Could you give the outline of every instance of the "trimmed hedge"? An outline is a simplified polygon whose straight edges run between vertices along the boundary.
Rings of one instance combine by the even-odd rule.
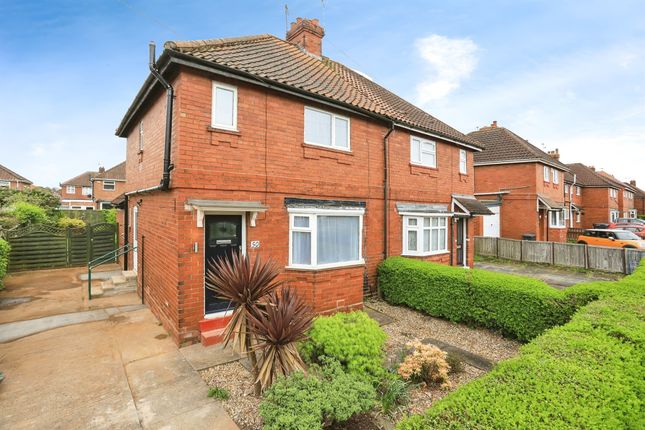
[[[436,404],[423,415],[414,416],[400,422],[396,430],[445,429],[495,429],[518,428],[545,429],[636,429],[645,428],[644,402],[645,382],[642,377],[642,364],[645,360],[645,261],[634,274],[617,282],[602,282],[577,285],[563,292],[562,296],[579,304],[589,300],[597,300],[579,310],[568,324],[551,329],[522,348],[519,356],[501,363],[490,373],[460,388]]]
[[[478,325],[499,330],[506,335],[524,341],[529,340],[551,327],[565,323],[575,311],[576,305],[573,300],[567,300],[561,292],[536,279],[475,269],[470,270],[393,256],[384,261],[379,267],[379,284],[385,299],[392,304],[403,304],[433,316],[445,318],[451,321]]]
[[[8,267],[9,261],[10,247],[9,243],[5,240],[0,238],[0,289],[4,288],[3,287],[3,279],[6,274]]]

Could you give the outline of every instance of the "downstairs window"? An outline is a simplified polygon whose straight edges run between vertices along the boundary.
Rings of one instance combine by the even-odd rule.
[[[448,217],[444,216],[403,216],[403,255],[418,256],[424,256],[448,252]]]

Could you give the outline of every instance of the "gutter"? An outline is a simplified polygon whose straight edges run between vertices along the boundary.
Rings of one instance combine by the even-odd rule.
[[[389,242],[388,230],[389,222],[389,215],[388,217],[389,209],[389,136],[394,130],[395,126],[394,122],[390,122],[390,128],[383,138],[384,146],[384,259],[388,258]]]

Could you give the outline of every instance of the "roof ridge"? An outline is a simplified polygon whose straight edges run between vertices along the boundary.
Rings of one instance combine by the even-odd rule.
[[[174,40],[167,41],[163,44],[165,49],[181,50],[183,48],[197,48],[211,46],[224,46],[238,43],[270,38],[274,38],[278,39],[276,36],[266,33],[265,34],[251,35],[226,38],[199,39],[193,40],[176,41]]]
[[[593,169],[589,166],[588,166],[583,163],[570,163],[566,166],[570,166],[574,165],[579,166],[586,170],[587,173],[590,174],[596,178],[601,180],[601,181],[607,185],[611,186],[615,186],[617,184],[615,183],[611,183],[614,182],[610,180]]]

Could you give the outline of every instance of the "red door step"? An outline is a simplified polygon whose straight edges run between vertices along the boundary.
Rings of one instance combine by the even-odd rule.
[[[206,347],[209,346],[218,344],[223,341],[225,332],[225,328],[218,328],[220,329],[215,329],[207,331],[201,331],[201,341],[202,345]]]
[[[225,316],[213,318],[205,318],[199,321],[199,328],[200,332],[210,331],[216,329],[225,328],[228,323],[231,319],[232,315],[227,315],[229,316]]]

